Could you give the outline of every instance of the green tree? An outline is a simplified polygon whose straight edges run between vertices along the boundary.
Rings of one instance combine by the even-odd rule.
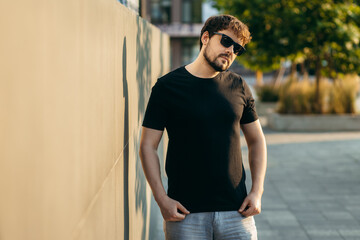
[[[316,80],[315,111],[322,112],[321,102],[319,98],[320,78],[324,76],[336,78],[338,74],[360,72],[360,50],[359,46],[360,32],[360,12],[359,1],[347,0],[343,1],[327,0],[255,0],[251,1],[239,0],[214,0],[214,6],[222,12],[236,16],[249,26],[253,39],[247,46],[247,54],[239,59],[241,63],[253,70],[268,71],[278,69],[283,61],[289,60],[295,63],[308,62],[310,67],[315,69]]]
[[[315,110],[317,112],[323,111],[319,96],[320,88],[320,80],[322,76],[326,76],[336,78],[338,74],[356,72],[360,72],[360,50],[359,46],[360,34],[360,27],[359,23],[360,17],[360,7],[352,1],[335,1],[328,0],[324,1],[314,1],[308,2],[304,5],[303,10],[304,16],[303,20],[306,27],[303,33],[299,38],[303,45],[303,51],[307,59],[315,70],[316,79]]]

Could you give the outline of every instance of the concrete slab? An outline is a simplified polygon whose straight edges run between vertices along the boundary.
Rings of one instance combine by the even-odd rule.
[[[348,131],[360,131],[360,115],[356,114],[324,114],[318,115],[314,114],[308,115],[294,115],[288,114],[270,113],[267,119],[268,126],[275,130],[284,131]]]

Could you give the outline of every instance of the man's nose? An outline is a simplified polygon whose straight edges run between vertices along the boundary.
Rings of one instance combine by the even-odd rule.
[[[226,52],[233,53],[234,53],[234,45],[229,46],[227,49],[226,47]]]

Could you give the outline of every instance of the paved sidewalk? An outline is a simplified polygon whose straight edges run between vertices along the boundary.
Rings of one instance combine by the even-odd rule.
[[[264,127],[264,132],[267,140],[268,154],[268,165],[265,183],[265,190],[262,201],[262,214],[255,216],[259,240],[360,240],[360,132],[297,133],[274,132]],[[150,239],[158,240],[165,239],[162,227],[162,217],[154,200],[151,209],[158,214],[151,221],[151,227],[156,231],[150,231]],[[246,182],[249,191],[251,187],[251,177],[248,165],[246,143],[242,136],[243,155],[247,178]]]
[[[323,240],[342,239],[351,240],[360,239],[360,132],[328,133],[283,133],[273,132],[265,128],[264,131],[267,139],[268,151],[268,165],[265,186],[265,190],[262,201],[262,214],[255,216],[258,231],[259,240]],[[251,184],[250,170],[246,165],[247,171],[247,184],[250,190]],[[247,156],[247,151],[244,147],[243,156]]]

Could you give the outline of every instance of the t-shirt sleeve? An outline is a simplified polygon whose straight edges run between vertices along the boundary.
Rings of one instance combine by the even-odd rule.
[[[159,81],[158,80],[152,88],[148,103],[146,109],[143,121],[142,126],[158,130],[162,130],[166,127],[167,115],[167,111],[166,111],[163,87]]]
[[[253,97],[250,89],[246,82],[244,80],[244,93],[246,101],[246,103],[244,107],[244,111],[243,112],[242,117],[240,120],[240,124],[245,124],[253,122],[257,120],[258,118],[258,114],[257,116],[255,105],[255,101]]]

